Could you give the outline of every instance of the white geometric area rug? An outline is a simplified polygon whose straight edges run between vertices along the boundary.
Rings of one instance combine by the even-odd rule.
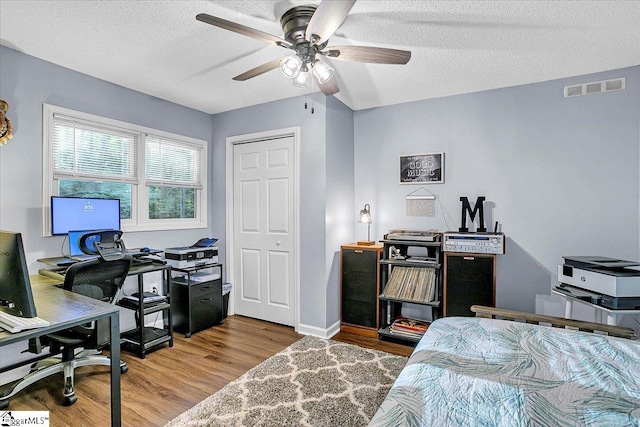
[[[247,372],[198,404],[169,422],[165,427],[205,426],[366,426],[386,396],[397,375],[407,362],[408,358],[335,341],[306,336]]]

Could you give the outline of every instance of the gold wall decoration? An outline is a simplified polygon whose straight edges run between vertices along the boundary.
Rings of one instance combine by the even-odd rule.
[[[6,115],[9,106],[7,102],[0,100],[0,146],[5,144],[13,137],[12,130],[13,132],[13,127],[9,119]]]

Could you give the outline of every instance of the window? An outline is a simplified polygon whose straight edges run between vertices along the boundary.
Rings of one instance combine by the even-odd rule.
[[[196,189],[201,187],[199,174],[200,152],[194,147],[190,147],[182,143],[156,137],[148,136],[146,140],[146,173],[149,196],[148,200],[149,210],[149,217],[153,219],[170,218],[194,218],[196,209]]]
[[[43,217],[44,235],[50,235],[50,195],[66,196],[117,198],[121,200],[121,219],[123,231],[161,230],[191,228],[207,228],[206,175],[207,143],[203,141],[44,104],[44,166]]]

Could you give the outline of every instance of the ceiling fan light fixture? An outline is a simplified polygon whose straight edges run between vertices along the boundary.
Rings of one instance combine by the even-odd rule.
[[[333,76],[335,71],[334,68],[326,64],[319,60],[316,60],[313,64],[312,69],[314,74],[318,80],[319,84],[324,84],[330,80]]]
[[[347,45],[327,47],[329,40],[347,17],[356,0],[316,0],[318,5],[294,6],[282,15],[280,22],[284,35],[284,39],[257,29],[204,13],[198,14],[195,18],[199,21],[293,51],[296,54],[279,59],[273,59],[232,78],[236,81],[245,81],[280,67],[284,75],[292,80],[293,85],[303,87],[314,87],[316,82],[325,96],[335,95],[339,90],[334,68],[328,64],[318,60],[318,55],[328,58],[336,58],[343,61],[383,64],[406,64],[412,56],[410,51],[370,46]]]
[[[306,71],[303,70],[294,78],[292,80],[293,85],[300,88],[306,88],[310,87],[311,79],[310,73]]]
[[[293,55],[282,58],[280,62],[280,68],[284,75],[292,79],[297,77],[300,73],[303,63],[302,59],[296,55]]]

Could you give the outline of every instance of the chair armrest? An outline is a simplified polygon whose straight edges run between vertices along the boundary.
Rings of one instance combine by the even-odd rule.
[[[532,324],[548,324],[554,327],[560,328],[577,329],[581,331],[605,334],[611,336],[632,339],[638,339],[637,333],[631,328],[607,325],[593,322],[589,322],[544,315],[508,310],[490,307],[474,305],[470,308],[472,312],[476,313],[476,317],[508,320],[515,321],[519,320]]]

